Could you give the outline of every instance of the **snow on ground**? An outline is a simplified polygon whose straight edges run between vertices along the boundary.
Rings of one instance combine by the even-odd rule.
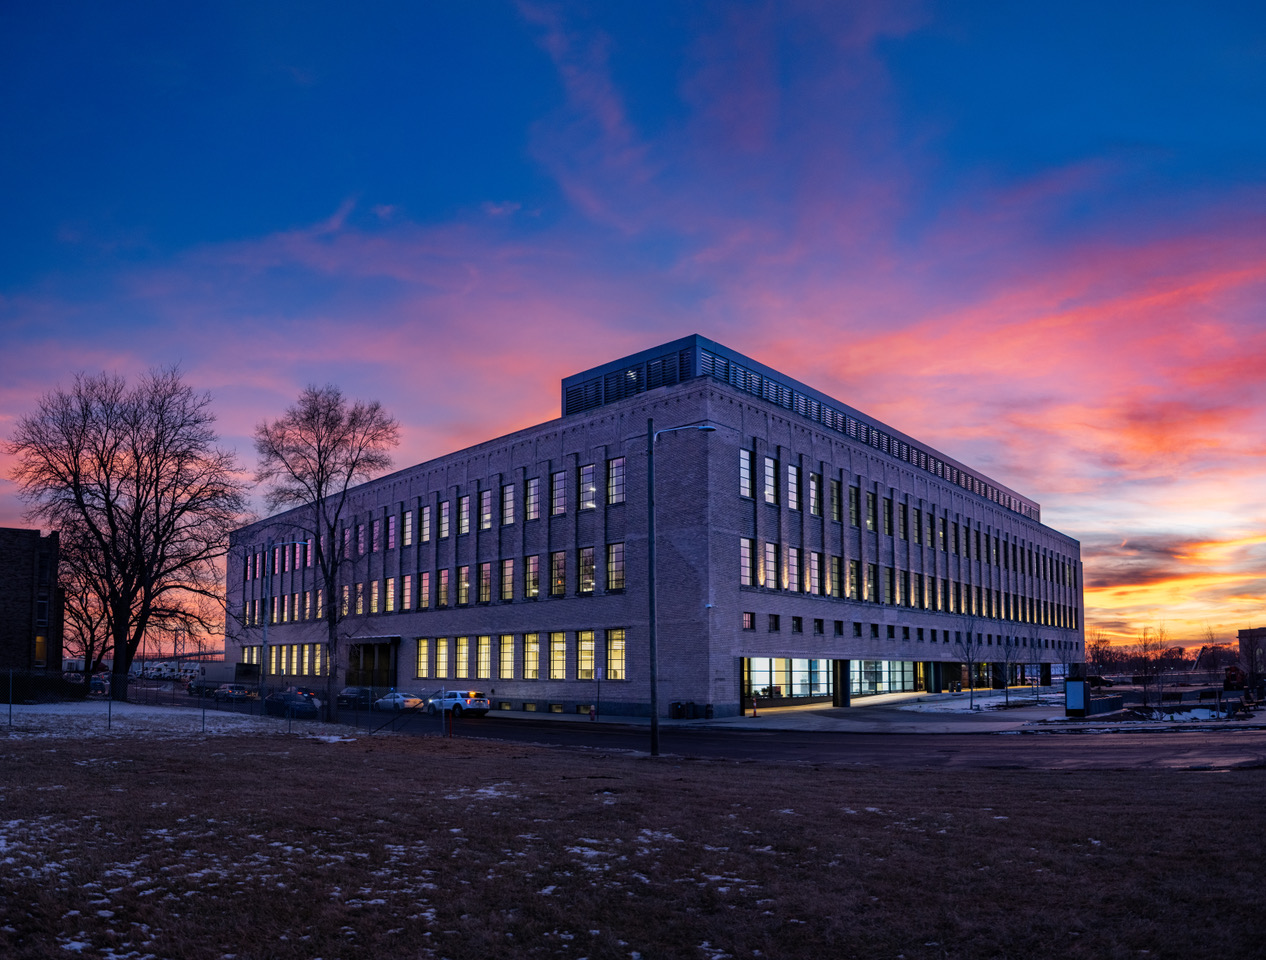
[[[926,699],[909,700],[899,705],[899,709],[908,711],[946,713],[960,713],[972,711],[1000,710],[1007,707],[1007,699],[1000,691],[976,691],[974,698],[967,693],[948,695],[933,695]],[[1058,707],[1062,710],[1064,703],[1063,693],[1043,693],[1036,705],[1031,690],[1011,689],[1009,697],[1012,710],[1021,705],[1028,707]]]
[[[332,742],[354,739],[356,734],[351,728],[335,727],[308,721],[296,721],[292,724],[282,718],[249,715],[209,709],[205,710],[153,704],[121,703],[92,700],[42,704],[0,704],[0,736],[32,738],[141,737],[158,738],[281,735],[294,733]]]

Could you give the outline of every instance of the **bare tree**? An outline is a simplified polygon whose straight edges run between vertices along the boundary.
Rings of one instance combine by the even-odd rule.
[[[1149,692],[1154,687],[1158,707],[1162,700],[1163,679],[1162,674],[1163,667],[1162,658],[1167,633],[1164,627],[1155,628],[1149,627],[1143,628],[1136,642],[1131,646],[1130,655],[1134,662],[1134,670],[1142,688],[1144,708],[1149,705]]]
[[[59,586],[64,590],[64,648],[68,654],[83,659],[85,675],[91,675],[104,660],[110,658],[112,651],[112,639],[107,608],[102,599],[108,594],[93,572],[94,566],[91,562],[90,541],[69,529],[63,529],[60,533],[60,557],[58,573]]]
[[[998,637],[1000,649],[994,655],[1002,660],[1004,696],[1005,701],[1009,706],[1009,688],[1012,680],[1013,666],[1021,661],[1021,649],[1018,637]]]
[[[259,460],[255,480],[270,485],[264,500],[271,510],[289,508],[296,512],[287,522],[302,538],[310,539],[325,600],[322,611],[327,630],[326,649],[326,702],[334,709],[339,657],[339,625],[348,614],[339,594],[341,569],[353,560],[340,549],[338,537],[348,505],[349,490],[391,466],[388,450],[399,443],[399,424],[376,402],[348,402],[338,387],[329,384],[323,387],[307,386],[296,403],[275,421],[258,424],[254,435]]]
[[[1086,643],[1086,663],[1093,668],[1092,673],[1101,674],[1106,672],[1109,665],[1115,663],[1116,658],[1108,639],[1106,632],[1100,629],[1096,629],[1088,637]]]
[[[240,522],[245,501],[234,455],[217,447],[210,395],[192,390],[175,367],[148,372],[132,388],[118,375],[77,375],[70,390],[55,389],[40,400],[36,412],[21,419],[6,450],[18,460],[12,476],[30,507],[27,516],[66,531],[84,588],[93,592],[100,609],[85,608],[86,621],[102,616],[113,658],[111,696],[125,699],[129,669],[147,630],[173,623],[211,627],[194,602],[197,598],[221,598],[219,561],[226,551],[229,531]]]
[[[966,669],[968,675],[969,689],[969,707],[974,709],[974,687],[976,679],[977,670],[981,660],[983,649],[979,644],[976,634],[977,619],[970,614],[963,617],[962,622],[964,629],[956,632],[956,637],[954,647],[955,654]]]

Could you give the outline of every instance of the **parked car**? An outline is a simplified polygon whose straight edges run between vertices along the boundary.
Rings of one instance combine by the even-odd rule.
[[[336,698],[336,706],[341,709],[369,709],[373,701],[373,692],[371,688],[358,686],[349,686],[340,691]]]
[[[426,698],[418,694],[400,691],[390,693],[374,702],[374,709],[390,711],[409,710],[416,710],[426,705]]]
[[[232,684],[226,683],[218,686],[214,694],[214,699],[218,702],[240,702],[255,699],[256,694],[243,684]]]
[[[484,692],[469,690],[448,690],[438,692],[428,700],[427,711],[433,715],[441,711],[451,711],[455,718],[465,713],[473,716],[484,716],[490,708],[490,703]]]
[[[93,676],[90,680],[90,684],[89,693],[105,695],[109,694],[110,685],[109,680],[104,677]]]
[[[289,687],[286,692],[294,693],[305,697],[312,701],[318,709],[322,706],[322,702],[316,690],[304,687]]]
[[[1088,683],[1091,688],[1110,687],[1114,685],[1112,681],[1101,676],[1095,675],[1091,675],[1086,678]]]
[[[265,713],[273,716],[291,717],[297,719],[317,719],[319,715],[319,708],[313,698],[302,694],[287,691],[274,693],[265,698],[264,705]]]
[[[189,681],[186,687],[187,693],[192,696],[208,697],[212,697],[221,684],[219,680],[210,680],[203,678],[194,678]]]

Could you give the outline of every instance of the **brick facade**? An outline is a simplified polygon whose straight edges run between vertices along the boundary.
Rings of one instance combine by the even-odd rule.
[[[380,640],[395,669],[381,678],[400,688],[476,687],[514,708],[581,710],[598,698],[597,683],[577,677],[584,665],[582,646],[591,630],[600,668],[607,630],[624,630],[626,679],[601,682],[603,713],[646,714],[648,707],[647,420],[659,431],[696,424],[714,428],[661,433],[655,447],[660,712],[675,700],[712,705],[717,715],[734,714],[744,702],[744,663],[766,657],[821,662],[916,662],[931,685],[960,660],[950,639],[966,630],[979,637],[984,662],[996,639],[1023,642],[1030,662],[1081,661],[1081,567],[1077,542],[1041,524],[1037,504],[859,414],[783,377],[787,391],[772,401],[698,368],[700,355],[762,370],[766,385],[778,374],[703,338],[687,338],[564,380],[564,405],[583,407],[560,418],[372,481],[354,490],[347,537],[355,558],[346,577],[352,614],[342,626],[339,682],[345,681],[349,645]],[[260,560],[269,544],[304,540],[302,515],[292,511],[236,531],[229,557],[229,658],[255,657],[274,595],[288,598],[269,627],[268,647],[287,646],[286,677],[304,676],[305,660],[325,638],[325,624],[315,621],[314,570],[294,545],[270,581]],[[740,542],[752,543],[759,569],[768,543],[779,555],[780,582],[740,585]],[[625,588],[608,589],[606,549],[623,545]],[[550,634],[563,634],[566,679],[550,679]],[[682,356],[667,384],[651,386],[654,355]],[[524,641],[535,633],[541,645],[540,677],[525,678]],[[622,458],[624,502],[608,503],[608,464]],[[539,597],[524,597],[524,564],[538,556],[542,573]],[[566,561],[564,594],[550,596],[550,558],[560,552]],[[596,488],[594,508],[581,509],[582,468],[593,464]],[[776,462],[777,504],[764,502],[764,458]],[[910,528],[917,511],[922,525],[935,518],[933,544],[914,543]],[[876,523],[850,523],[850,487],[864,511],[874,502]],[[587,548],[595,555],[593,591],[583,590],[578,567]],[[739,492],[740,450],[752,457],[752,496]],[[540,480],[540,517],[528,520],[526,490],[530,479]],[[513,600],[501,600],[500,577],[504,560],[514,560]],[[466,676],[457,678],[453,658],[458,637],[469,638]],[[551,478],[563,475],[567,505],[552,514]],[[500,637],[510,637],[514,650],[512,677],[502,675]],[[937,581],[933,601],[911,595],[916,576]],[[514,522],[501,523],[503,487],[514,485]],[[436,644],[447,641],[448,677],[436,678]],[[479,601],[480,566],[490,563],[491,595]],[[284,671],[272,650],[261,652],[266,677]],[[471,596],[461,605],[457,594],[462,567],[469,568]],[[415,669],[419,639],[428,643],[427,678]],[[440,571],[449,571],[449,604],[437,606]],[[804,567],[796,590],[785,573],[790,555]],[[861,596],[849,594],[851,563],[863,571]],[[483,491],[490,491],[491,523],[481,530]],[[411,577],[411,609],[399,609],[405,576]],[[479,665],[479,637],[489,637],[490,664]],[[419,579],[430,577],[428,606],[419,607]],[[469,497],[469,531],[459,532],[460,506]],[[449,535],[438,535],[443,503],[449,504]],[[420,520],[429,507],[431,537],[423,541]],[[363,613],[355,615],[356,585],[362,583]],[[866,572],[874,570],[880,595],[872,595]],[[412,544],[402,542],[406,516],[412,528]],[[818,593],[807,593],[811,563]],[[394,524],[395,545],[387,549],[388,523]],[[744,629],[743,613],[754,614],[754,629]],[[379,612],[369,611],[376,582]],[[395,609],[385,611],[389,581]],[[798,503],[788,502],[793,475]]]
[[[56,576],[59,557],[59,540],[57,532],[42,537],[39,530],[0,528],[0,669],[46,670],[60,674],[62,666],[62,599],[58,593]]]

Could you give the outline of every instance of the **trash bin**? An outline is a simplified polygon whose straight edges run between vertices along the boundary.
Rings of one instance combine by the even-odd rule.
[[[705,719],[714,719],[714,705],[710,703],[705,706]]]
[[[672,701],[670,704],[670,711],[669,713],[670,719],[684,719],[684,702],[680,701]]]
[[[699,714],[697,706],[695,702],[691,701],[685,704],[685,709],[684,714],[685,718],[693,720],[699,718]]]

